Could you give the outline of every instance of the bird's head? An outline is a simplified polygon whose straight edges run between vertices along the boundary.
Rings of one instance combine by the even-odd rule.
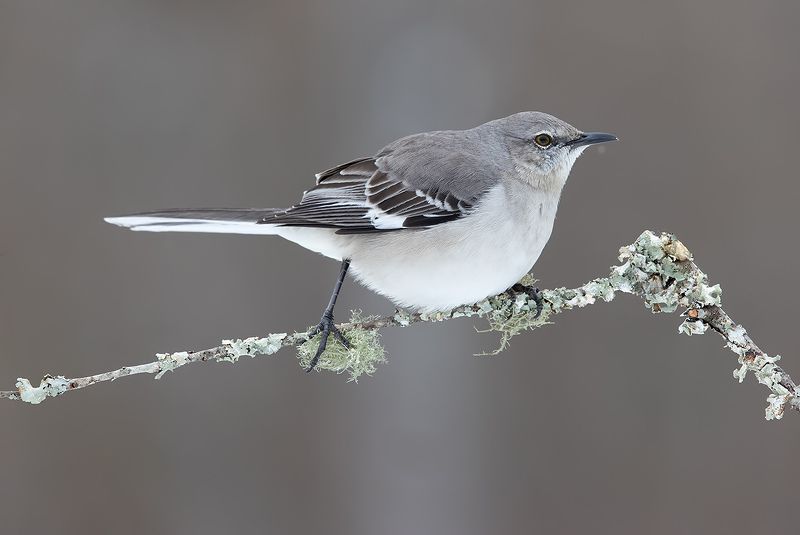
[[[505,143],[517,171],[528,181],[537,186],[562,188],[565,183],[573,164],[583,151],[590,145],[618,140],[615,135],[601,132],[583,132],[556,117],[540,112],[522,112],[489,123]]]

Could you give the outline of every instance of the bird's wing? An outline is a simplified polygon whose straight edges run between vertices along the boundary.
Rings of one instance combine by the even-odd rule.
[[[395,147],[390,146],[375,157],[355,160],[318,174],[316,186],[304,193],[301,202],[283,212],[265,217],[259,223],[292,226],[313,226],[337,229],[337,233],[367,233],[429,227],[456,219],[469,213],[481,198],[499,178],[495,170],[487,168],[477,156],[442,145],[426,143],[422,150],[413,143],[406,142]]]

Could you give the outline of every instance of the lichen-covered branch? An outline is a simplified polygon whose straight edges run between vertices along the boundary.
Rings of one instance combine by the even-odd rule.
[[[338,325],[350,341],[350,349],[332,341],[316,368],[349,374],[351,380],[374,373],[376,365],[386,359],[378,336],[380,329],[390,326],[406,327],[414,323],[443,321],[460,317],[479,317],[488,319],[489,330],[501,333],[500,345],[493,353],[501,352],[513,337],[522,331],[546,325],[555,314],[601,301],[611,301],[617,292],[637,295],[653,313],[669,313],[681,308],[685,310],[678,332],[690,335],[704,334],[710,327],[724,338],[728,347],[737,355],[740,366],[733,374],[741,383],[749,370],[769,391],[766,419],[780,419],[787,408],[800,411],[800,391],[789,375],[777,363],[779,355],[769,356],[756,345],[741,325],[736,324],[721,307],[721,290],[719,285],[709,285],[707,277],[697,266],[687,248],[672,235],[646,231],[632,244],[619,250],[620,265],[612,267],[608,276],[597,278],[577,288],[559,288],[542,291],[544,305],[541,315],[536,317],[536,303],[524,289],[531,289],[534,280],[527,277],[522,280],[523,291],[512,290],[472,305],[461,306],[444,313],[429,314],[400,311],[385,317],[363,317],[356,312],[349,322]],[[220,346],[199,351],[157,354],[155,361],[86,377],[74,378],[46,375],[37,387],[23,377],[16,382],[17,390],[0,391],[0,397],[37,404],[48,398],[100,383],[138,374],[153,374],[157,380],[168,372],[194,362],[235,362],[242,356],[272,355],[285,346],[297,346],[301,365],[306,366],[316,351],[317,338],[309,339],[305,333],[274,333],[266,336],[234,340],[223,340]]]

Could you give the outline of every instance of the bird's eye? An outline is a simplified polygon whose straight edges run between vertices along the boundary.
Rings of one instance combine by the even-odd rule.
[[[551,135],[546,133],[540,133],[535,136],[534,141],[537,145],[543,148],[547,148],[551,146],[553,142],[553,139]]]

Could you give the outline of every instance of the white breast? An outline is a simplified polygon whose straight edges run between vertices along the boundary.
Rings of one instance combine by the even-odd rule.
[[[458,305],[472,303],[501,292],[510,287],[532,268],[551,234],[560,192],[542,192],[515,180],[511,185],[497,187],[488,194],[473,213],[463,218],[427,229],[349,236],[345,254],[352,259],[351,269],[362,283],[403,307],[427,311],[447,310]]]

